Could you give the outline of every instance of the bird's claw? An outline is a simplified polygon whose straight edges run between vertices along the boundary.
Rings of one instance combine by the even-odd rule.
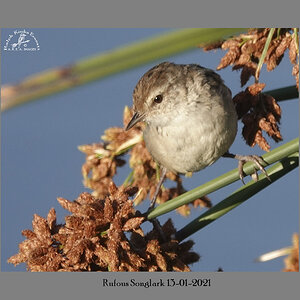
[[[255,155],[235,155],[235,158],[239,160],[238,171],[239,169],[239,176],[244,185],[245,183],[243,179],[245,174],[243,170],[243,165],[247,162],[253,162],[260,171],[265,174],[266,178],[271,182],[271,180],[266,171],[262,165],[265,163],[263,159],[259,156]],[[254,170],[253,176],[255,181],[258,181],[258,177],[256,167]]]
[[[243,170],[243,166],[245,163],[245,161],[239,160],[238,165],[238,170],[240,179],[245,186],[245,184],[244,180],[245,174]]]

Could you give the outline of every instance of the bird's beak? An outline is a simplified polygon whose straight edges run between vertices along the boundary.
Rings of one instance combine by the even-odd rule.
[[[131,129],[134,125],[140,121],[142,121],[144,117],[145,114],[140,114],[136,112],[133,116],[129,123],[128,124],[125,130],[127,131],[127,130]]]

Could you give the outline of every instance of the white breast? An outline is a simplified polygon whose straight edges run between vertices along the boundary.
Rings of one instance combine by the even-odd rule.
[[[151,123],[148,122],[147,126],[144,132],[144,137],[147,148],[157,162],[165,167],[169,170],[180,173],[195,172],[200,170],[213,163],[228,150],[235,138],[237,130],[237,119],[233,102],[225,105],[216,104],[212,106],[203,107],[202,105],[187,107],[183,110],[179,107],[169,115],[161,116],[151,119]]]

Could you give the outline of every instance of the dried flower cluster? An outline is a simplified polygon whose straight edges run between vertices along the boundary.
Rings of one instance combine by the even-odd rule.
[[[267,39],[271,28],[259,28],[257,29],[250,29],[248,33],[234,37],[223,42],[217,43],[204,47],[204,50],[210,50],[218,48],[222,48],[224,50],[228,50],[224,57],[222,58],[220,63],[217,68],[219,70],[233,64],[233,70],[237,70],[241,69],[241,85],[244,86],[250,78],[252,76],[256,76],[258,81],[260,69],[257,74],[258,63],[266,44]],[[298,45],[299,41],[297,31],[292,32],[292,28],[277,28],[271,38],[264,61],[268,71],[273,70],[281,61],[286,50],[289,49],[289,57],[291,62],[295,67],[297,64],[297,57],[299,61],[299,52]]]
[[[122,128],[117,127],[109,128],[101,138],[107,143],[103,144],[81,145],[78,149],[86,154],[86,161],[83,165],[82,172],[84,179],[84,185],[93,190],[94,197],[102,198],[106,196],[108,192],[108,186],[116,172],[118,167],[124,165],[125,161],[120,157],[130,150],[130,155],[129,164],[132,169],[131,173],[124,183],[124,187],[129,185],[138,187],[139,191],[135,201],[136,205],[148,197],[152,198],[159,179],[159,167],[153,159],[145,146],[142,135],[144,124],[140,123],[127,132]],[[182,187],[182,179],[177,175],[171,172],[167,172],[167,178],[176,183],[176,186],[171,188],[162,187],[157,199],[157,203],[163,203],[187,191]],[[201,199],[197,199],[191,204],[195,207],[199,206],[204,207],[211,207],[210,200],[206,197],[202,197]],[[125,106],[123,119],[124,127],[128,124],[134,112]],[[190,214],[190,205],[184,205],[177,209],[179,213],[185,216]]]
[[[255,146],[256,144],[266,151],[270,150],[270,146],[262,134],[264,130],[276,142],[282,140],[279,128],[281,113],[280,107],[274,98],[261,92],[266,85],[258,82],[261,68],[260,58],[265,65],[268,71],[273,70],[281,61],[286,50],[289,49],[289,57],[293,66],[292,73],[295,77],[297,86],[299,90],[299,50],[298,45],[299,41],[298,34],[298,29],[286,28],[277,28],[271,37],[270,28],[260,28],[258,29],[252,29],[246,34],[242,34],[225,41],[206,46],[203,50],[210,50],[220,48],[227,51],[217,68],[219,70],[232,64],[232,70],[241,70],[241,86],[244,86],[252,75],[255,79],[255,83],[236,95],[233,99],[236,105],[238,115],[244,124],[243,135],[248,145]],[[270,33],[271,40],[268,46],[266,43]],[[263,53],[266,49],[265,57]]]
[[[233,99],[235,104],[239,119],[241,118],[244,125],[242,132],[242,134],[248,145],[252,147],[258,144],[263,150],[268,151],[270,150],[270,146],[267,141],[262,135],[262,131],[264,131],[276,142],[283,140],[279,129],[279,125],[281,116],[281,108],[273,97],[269,95],[261,93],[261,90],[265,87],[265,83],[255,83],[236,95]]]
[[[199,260],[198,254],[190,251],[194,243],[190,240],[179,244],[177,240],[171,239],[176,231],[170,220],[161,227],[165,234],[166,241],[162,241],[159,234],[154,228],[145,235],[140,226],[144,219],[140,212],[133,209],[133,202],[127,198],[136,194],[136,188],[118,188],[113,184],[109,184],[109,195],[103,200],[97,199],[88,193],[83,193],[73,202],[62,198],[58,198],[60,205],[72,213],[65,217],[65,224],[56,224],[56,214],[53,208],[48,212],[47,220],[35,214],[32,224],[34,230],[25,230],[21,233],[28,239],[19,244],[19,253],[9,258],[8,262],[15,264],[26,263],[29,271],[39,271],[43,272],[54,271],[176,271],[190,271],[188,265]]]
[[[295,233],[293,236],[292,240],[293,242],[293,248],[290,255],[284,259],[284,261],[285,267],[283,271],[286,272],[299,272],[299,235]]]

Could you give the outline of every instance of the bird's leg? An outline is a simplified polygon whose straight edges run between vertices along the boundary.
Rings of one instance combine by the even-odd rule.
[[[264,163],[263,159],[259,156],[255,155],[243,155],[233,154],[231,153],[227,152],[223,154],[223,157],[233,158],[239,160],[238,168],[239,172],[239,176],[244,185],[245,184],[243,178],[244,178],[243,165],[247,162],[254,162],[257,167],[264,173],[269,181],[271,181],[271,180],[266,171],[262,165]],[[256,178],[257,178],[256,168],[255,170]]]
[[[148,215],[148,214],[155,205],[156,201],[158,195],[163,182],[166,176],[167,170],[165,167],[162,167],[162,170],[160,178],[158,184],[157,184],[155,192],[150,204],[150,205],[146,214]],[[161,237],[164,241],[166,241],[166,237],[159,222],[157,218],[153,218],[155,219],[148,220],[153,224],[154,227],[159,233]]]
[[[150,210],[155,206],[156,200],[158,195],[163,182],[166,176],[167,170],[165,167],[162,167],[162,170],[160,178],[158,184],[157,184],[155,192],[150,204],[149,209]]]

